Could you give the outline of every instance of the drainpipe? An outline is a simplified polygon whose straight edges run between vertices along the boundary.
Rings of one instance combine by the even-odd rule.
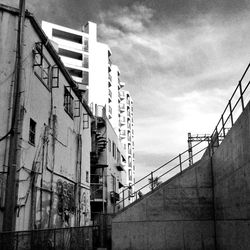
[[[15,79],[13,93],[13,107],[12,122],[13,130],[10,136],[10,141],[8,161],[8,168],[6,188],[5,199],[5,206],[3,222],[3,231],[14,231],[16,222],[16,209],[18,193],[17,170],[20,166],[20,148],[22,129],[23,124],[22,119],[23,111],[21,107],[21,99],[22,83],[21,79],[22,73],[21,69],[22,69],[23,40],[24,31],[25,11],[25,0],[20,0],[19,5],[19,14],[18,21],[17,40],[16,57],[15,74]]]
[[[81,169],[82,161],[81,163],[82,153],[82,139],[80,134],[81,133],[77,134],[77,154],[76,171],[76,188],[75,195],[77,203],[76,218],[76,222],[77,226],[80,226],[81,216],[81,179]]]

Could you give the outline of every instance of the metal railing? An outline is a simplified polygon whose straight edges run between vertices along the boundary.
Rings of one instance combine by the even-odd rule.
[[[250,98],[250,93],[246,91],[250,85],[250,81],[246,80],[246,74],[249,74],[248,80],[250,77],[250,73],[248,72],[250,65],[249,63],[242,76],[227,105],[222,114],[220,119],[211,135],[210,140],[202,140],[196,144],[191,147],[192,153],[190,157],[190,149],[188,149],[159,167],[136,182],[134,184],[127,187],[120,192],[120,201],[116,204],[120,210],[136,200],[157,187],[163,182],[165,182],[196,162],[201,159],[204,154],[212,155],[217,147],[219,146],[233,125],[236,120],[243,111],[245,107],[245,103],[249,102]],[[207,145],[204,148],[204,143]]]
[[[27,231],[5,232],[0,232],[0,250],[31,250],[33,249],[38,250],[67,250],[74,249],[78,250],[83,249],[96,249],[99,243],[99,234],[100,234],[98,226],[86,226],[84,227],[58,228],[52,229],[48,229]]]
[[[250,63],[249,63],[238,84],[235,89],[224,110],[211,136],[211,147],[214,152],[214,148],[218,147],[225,137],[241,113],[244,111],[245,107],[245,103],[248,103],[249,99],[249,93],[246,92],[248,89],[250,82],[246,79],[246,75],[250,73],[250,72],[248,72],[250,65]],[[250,74],[249,76],[248,80],[249,78],[250,80]]]

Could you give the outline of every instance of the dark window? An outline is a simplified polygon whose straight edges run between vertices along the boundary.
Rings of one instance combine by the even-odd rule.
[[[66,40],[73,42],[82,44],[82,36],[81,36],[67,32],[61,30],[53,29],[52,32],[52,36]]]
[[[116,193],[116,177],[113,175],[111,175],[111,179],[112,183],[111,184],[114,192],[115,191]]]
[[[83,66],[84,68],[88,68],[89,66],[89,59],[88,55],[84,55]]]
[[[58,50],[59,55],[71,58],[73,59],[82,60],[82,53],[75,52],[70,50],[59,48],[59,52]]]
[[[88,38],[85,37],[84,40],[84,46],[83,47],[85,52],[88,52],[89,50],[89,45]]]
[[[119,150],[117,148],[117,162],[120,162],[121,160],[121,155]]]
[[[86,171],[86,181],[88,184],[89,180],[89,171]]]
[[[65,86],[64,91],[64,108],[67,113],[72,117],[73,117],[73,98],[68,89]]]
[[[89,72],[87,71],[83,71],[83,79],[82,83],[85,85],[88,85],[89,81]]]
[[[111,141],[112,140],[108,139],[108,144],[109,152],[111,152]]]
[[[30,119],[29,135],[29,142],[34,145],[35,145],[35,141],[36,129],[36,122],[32,119]]]
[[[113,141],[112,154],[115,159],[116,157],[116,145]]]
[[[75,69],[67,67],[67,69],[71,76],[82,78],[83,74],[81,70],[77,69]]]

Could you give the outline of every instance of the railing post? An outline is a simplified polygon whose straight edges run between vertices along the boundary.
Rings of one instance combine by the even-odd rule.
[[[122,192],[123,196],[123,208],[125,207],[124,204],[125,206],[124,202],[125,204],[124,199],[124,188]]]
[[[240,96],[242,107],[242,111],[244,111],[244,102],[243,98],[242,85],[240,80],[239,82]]]
[[[151,172],[151,190],[153,190],[154,189],[153,182],[154,181],[153,176],[153,172]]]
[[[231,125],[232,127],[234,123],[233,120],[232,108],[231,104],[231,100],[230,98],[229,103],[230,116],[231,120]]]
[[[208,137],[208,145],[209,157],[211,157],[212,156],[211,151],[211,141],[212,141],[211,137],[212,136]]]
[[[180,168],[180,172],[182,172],[182,165],[181,154],[179,154],[179,160]]]
[[[189,160],[189,166],[193,165],[193,157],[192,146],[191,137],[191,133],[188,133],[188,146]]]
[[[223,135],[225,138],[226,133],[225,135],[225,129],[224,118],[222,114],[221,118],[222,124]]]

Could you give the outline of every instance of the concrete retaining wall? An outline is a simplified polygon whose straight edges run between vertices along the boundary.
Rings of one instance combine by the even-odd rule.
[[[249,104],[237,121],[213,156],[213,162],[215,201],[215,209],[217,244],[217,249],[235,250],[244,249],[250,249],[250,169],[250,107]]]
[[[112,237],[113,249],[117,250],[124,249],[142,250],[179,249],[214,249],[214,230],[213,197],[211,177],[210,159],[206,158],[196,164],[191,168],[178,175],[169,182],[162,184],[159,188],[149,195],[145,197],[140,201],[119,214],[113,219],[112,226]]]

